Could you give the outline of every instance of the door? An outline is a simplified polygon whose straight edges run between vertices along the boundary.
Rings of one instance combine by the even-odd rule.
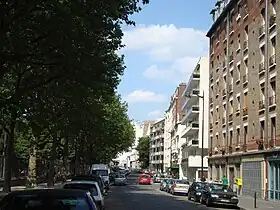
[[[234,185],[234,169],[235,168],[231,167],[229,169],[229,183],[231,188],[233,189]]]

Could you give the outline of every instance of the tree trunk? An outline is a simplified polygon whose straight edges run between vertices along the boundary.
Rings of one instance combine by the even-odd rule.
[[[78,138],[76,141],[75,156],[75,175],[81,174],[80,173],[80,146]]]
[[[49,187],[53,187],[54,185],[55,169],[56,154],[57,142],[57,135],[55,135],[53,139],[51,151],[51,155],[49,164],[48,175],[47,186]]]
[[[64,149],[63,154],[63,163],[66,175],[67,174],[69,174],[69,158],[68,160],[69,154],[69,140],[67,137],[65,140],[63,151]]]
[[[33,187],[37,186],[37,170],[36,172],[37,168],[37,151],[36,146],[33,146],[30,153],[29,157],[28,170],[28,186]]]
[[[9,127],[9,132],[7,137],[5,140],[4,160],[4,182],[3,191],[6,192],[10,192],[11,190],[11,181],[12,167],[13,151],[14,133],[16,122],[16,110],[12,108],[11,111],[11,119]]]

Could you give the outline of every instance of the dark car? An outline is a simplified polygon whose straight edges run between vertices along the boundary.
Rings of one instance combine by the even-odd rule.
[[[205,205],[210,206],[216,204],[220,204],[236,206],[236,208],[239,201],[236,193],[234,192],[233,191],[231,187],[227,185],[218,183],[208,183],[203,187],[201,196],[200,201],[203,204],[207,204]]]
[[[201,194],[202,188],[208,183],[202,182],[193,182],[191,186],[189,187],[188,194],[188,200],[192,200],[192,199],[196,202],[200,201]]]
[[[50,210],[48,209],[57,210],[69,209],[82,210],[98,210],[92,198],[91,197],[89,192],[80,190],[53,189],[41,189],[39,190],[31,190],[15,191],[8,194],[4,196],[0,203],[0,210],[33,210],[37,209],[44,210]]]
[[[101,191],[103,195],[106,195],[107,194],[107,190],[105,186],[103,178],[101,176],[85,175],[77,175],[73,177],[72,177],[71,181],[93,181],[97,182]]]

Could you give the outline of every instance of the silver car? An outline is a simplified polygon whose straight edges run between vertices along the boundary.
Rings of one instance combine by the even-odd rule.
[[[98,183],[94,181],[69,181],[71,182],[66,182],[63,186],[64,189],[75,189],[86,190],[90,192],[92,197],[94,200],[98,208],[98,210],[103,210],[105,209],[104,202],[104,198],[99,187]]]
[[[127,183],[127,179],[125,175],[121,174],[117,174],[114,179],[114,184],[117,185],[126,185]]]
[[[170,191],[171,194],[183,194],[187,195],[188,193],[189,188],[190,184],[187,180],[184,180],[174,179],[171,186]]]

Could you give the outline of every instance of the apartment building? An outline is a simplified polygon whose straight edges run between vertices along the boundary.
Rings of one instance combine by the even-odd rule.
[[[279,34],[277,25],[280,21],[279,11],[280,7],[279,1],[273,0],[238,0],[223,1],[219,0],[212,11],[213,23],[207,35],[210,39],[209,80],[209,174],[215,180],[220,180],[225,174],[232,185],[235,178],[242,178],[242,194],[247,195],[253,195],[256,191],[258,197],[270,199],[280,199],[277,192],[280,174],[279,152],[280,140],[279,136],[280,132],[279,121],[279,116],[280,107],[275,105],[280,101],[277,97],[280,84],[276,62],[279,55],[278,50]]]
[[[150,131],[150,158],[149,156],[150,169],[154,171],[160,172],[164,172],[164,132],[165,120],[166,119],[162,118],[151,124]]]
[[[180,149],[181,141],[181,130],[182,126],[181,124],[182,114],[181,107],[183,102],[182,93],[186,86],[186,84],[184,83],[180,83],[176,88],[173,95],[171,97],[169,106],[165,114],[165,141],[164,160],[165,166],[169,167],[164,169],[169,169],[170,173],[174,174],[175,176],[179,178],[181,173],[182,174],[180,165],[181,159]]]
[[[208,161],[207,157],[208,153],[208,121],[209,101],[209,59],[201,57],[199,60],[194,70],[191,74],[188,82],[182,94],[182,98],[184,98],[184,102],[180,110],[183,112],[183,117],[180,124],[184,125],[182,132],[182,136],[181,136],[184,140],[181,146],[182,156],[182,160],[181,165],[184,176],[191,180],[195,179],[197,180],[203,175],[207,178],[208,165]],[[202,171],[202,159],[203,161],[203,174]]]

